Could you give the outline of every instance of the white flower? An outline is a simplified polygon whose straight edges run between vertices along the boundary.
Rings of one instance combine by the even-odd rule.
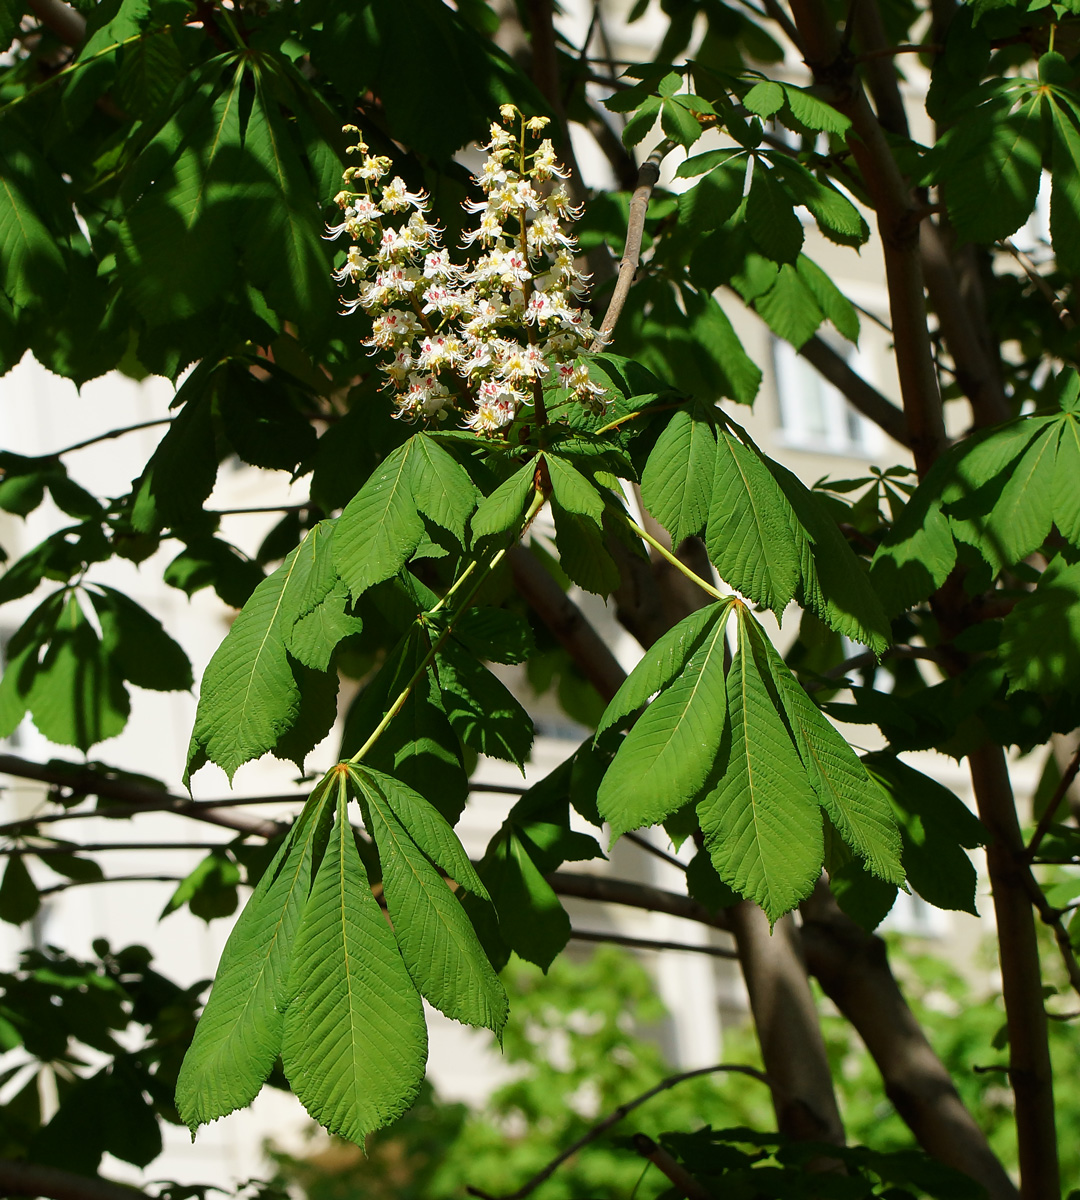
[[[509,424],[514,418],[522,402],[520,394],[493,382],[486,382],[480,386],[477,407],[465,420],[465,425],[475,431],[483,433],[493,433]]]
[[[419,210],[426,206],[428,198],[425,192],[409,193],[403,180],[399,177],[395,177],[392,181],[383,188],[380,208],[385,212],[402,212],[407,210],[410,206]]]
[[[455,365],[462,355],[462,345],[456,337],[438,334],[425,337],[422,342],[416,360],[416,364],[420,370],[434,372]]]
[[[404,341],[411,338],[421,327],[415,316],[408,311],[391,309],[373,320],[372,337],[364,341],[364,345],[379,349],[396,349]]]
[[[530,173],[533,178],[543,182],[554,177],[567,180],[569,173],[557,162],[553,145],[550,139],[543,139],[533,157]]]

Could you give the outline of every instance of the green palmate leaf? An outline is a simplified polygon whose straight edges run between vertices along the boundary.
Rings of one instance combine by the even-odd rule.
[[[430,436],[422,433],[416,436],[415,456],[411,456],[412,486],[413,495],[419,510],[441,527],[450,531],[460,543],[464,546],[466,524],[475,507],[479,492],[464,467]]]
[[[746,205],[746,226],[755,247],[766,257],[778,263],[795,263],[803,243],[803,228],[793,209],[791,200],[769,170],[756,163]]]
[[[566,460],[549,453],[544,458],[550,477],[555,500],[565,511],[585,517],[599,526],[604,512],[604,500],[594,485]]]
[[[235,235],[239,224],[247,180],[240,131],[240,110],[246,59],[235,65],[225,86],[219,90],[218,78],[231,62],[224,56],[203,66],[197,90],[145,150],[128,182],[135,194],[120,227],[119,273],[132,299],[148,322],[155,325],[192,316],[219,300],[236,275]],[[169,279],[168,288],[158,286],[161,279]]]
[[[754,308],[776,335],[786,340],[798,349],[811,337],[820,325],[825,316],[794,265],[783,263],[771,287],[754,299]]]
[[[683,96],[673,96],[663,100],[661,111],[661,126],[666,136],[685,148],[690,146],[702,135],[702,126],[686,104],[691,98]]]
[[[38,890],[31,877],[20,854],[12,854],[8,858],[0,885],[0,919],[7,923],[18,926],[32,919],[37,913],[40,907],[40,898]]]
[[[956,563],[956,547],[949,521],[942,510],[940,500],[941,486],[949,471],[949,464],[940,458],[918,487],[879,546],[871,563],[870,579],[888,615],[894,617],[930,595],[943,584]]]
[[[1055,103],[1049,106],[1052,117],[1053,129],[1052,168],[1051,172],[1052,186],[1050,220],[1051,239],[1059,268],[1070,274],[1080,274],[1080,133],[1075,122],[1075,113],[1066,112]]]
[[[193,683],[190,663],[184,651],[165,631],[160,622],[134,601],[114,589],[100,585],[89,593],[101,626],[103,651],[125,679],[139,687],[160,691],[187,690]]]
[[[659,96],[649,96],[641,106],[627,122],[623,130],[622,136],[624,144],[628,147],[632,147],[640,143],[654,126],[661,109],[662,102]]]
[[[793,474],[769,459],[768,467],[791,506],[792,528],[799,551],[801,578],[796,598],[834,629],[880,653],[891,641],[890,623],[860,561],[856,558],[836,524],[815,498]]]
[[[318,671],[327,671],[335,649],[340,641],[362,630],[362,620],[348,612],[348,594],[344,584],[339,581],[312,610],[297,619],[287,637],[286,646],[291,656],[303,665]]]
[[[297,619],[310,613],[323,597],[318,596],[318,585],[332,585],[333,575],[326,572],[321,562],[331,553],[330,525],[324,522],[315,528],[274,573],[259,584],[208,665],[203,679],[189,753],[188,771],[197,770],[207,758],[222,768],[231,778],[240,764],[279,748],[279,741],[296,725],[301,712],[301,690],[285,648]]]
[[[646,704],[654,695],[668,686],[682,670],[713,624],[731,602],[724,601],[704,606],[683,619],[646,650],[642,658],[620,687],[606,708],[597,729],[597,738],[605,731]]]
[[[591,518],[580,516],[563,508],[557,501],[553,500],[551,505],[554,518],[560,565],[567,576],[585,590],[600,595],[607,595],[617,587],[620,578],[618,569],[605,546],[601,527]]]
[[[44,165],[37,156],[24,149],[12,146],[0,154],[0,288],[17,309],[32,304],[63,278],[66,266],[56,236],[39,213],[35,201],[35,181]]]
[[[727,619],[731,603],[715,605],[712,621],[676,678],[652,702],[627,735],[603,779],[597,797],[598,812],[611,826],[613,840],[628,830],[657,823],[697,797],[713,767],[725,728],[724,650]]]
[[[983,545],[1003,564],[1012,564],[1020,561],[1043,544],[1049,534],[1053,522],[1052,487],[1057,445],[1057,429],[1051,426],[1035,439],[1008,473],[1008,478],[986,522],[982,537]]]
[[[1080,489],[1075,484],[1080,475],[1080,421],[1075,414],[1068,413],[1062,421],[1057,448],[1051,487],[1051,502],[1055,525],[1061,535],[1075,546],[1080,547]]]
[[[676,547],[685,537],[695,536],[702,531],[708,516],[713,494],[713,479],[716,450],[715,416],[712,406],[698,401],[688,409],[676,411],[668,421],[648,458],[641,480],[642,500],[653,516],[668,530]]]
[[[361,767],[349,765],[350,774],[366,795],[375,791],[392,811],[394,816],[423,853],[446,872],[457,884],[484,901],[491,900],[486,889],[452,827],[439,810],[419,793],[393,776],[372,769],[365,764]]]
[[[1080,690],[1080,564],[1069,565],[1061,555],[1053,559],[1044,572],[1035,590],[1021,599],[1006,618],[1002,632],[1001,653],[1010,683],[1010,691],[1021,690],[1039,693]]]
[[[812,701],[755,622],[748,621],[747,630],[755,645],[756,660],[766,666],[809,781],[836,831],[876,877],[895,884],[903,883],[900,838],[888,800],[849,745]]]
[[[535,643],[531,627],[526,619],[506,609],[486,607],[465,610],[454,623],[454,636],[478,657],[484,660],[506,664],[517,664],[525,662],[535,650]]]
[[[448,639],[436,657],[435,671],[442,698],[442,704],[451,725],[463,742],[481,752],[522,767],[529,754],[533,739],[533,725],[530,717],[501,681],[462,647]]]
[[[785,102],[785,93],[780,84],[766,79],[755,84],[746,94],[743,101],[745,108],[763,118],[771,117],[782,108]]]
[[[164,525],[182,523],[199,513],[214,487],[218,466],[213,415],[217,375],[212,367],[202,364],[195,368],[185,381],[173,402],[174,406],[183,405],[148,462],[140,478],[133,486],[135,497],[132,513],[132,524],[137,531],[144,533],[156,532]]]
[[[820,873],[824,851],[820,806],[778,707],[778,702],[748,626],[752,619],[743,605],[738,608],[739,646],[727,678],[728,724],[716,769],[718,778],[714,788],[699,800],[697,810],[707,849],[722,880],[741,894],[759,903],[773,922],[808,895]]]
[[[850,120],[830,105],[821,100],[810,91],[790,84],[782,84],[790,113],[797,123],[809,130],[822,131],[842,136],[850,126]]]
[[[1036,92],[1016,112],[1009,112],[1010,101],[994,101],[978,107],[945,134],[934,149],[934,181],[943,183],[945,198],[951,220],[961,238],[987,243],[1009,236],[1021,226],[1034,208],[1042,169],[1042,100]]]
[[[416,987],[426,999],[452,1019],[501,1032],[508,1013],[505,993],[484,953],[464,909],[404,825],[382,791],[360,773],[356,774],[363,792],[371,832],[379,851],[384,891],[401,954]]]
[[[293,828],[259,882],[230,935],[223,952],[210,995],[177,1079],[176,1104],[182,1119],[192,1129],[252,1103],[281,1051],[284,1009],[291,994],[286,988],[294,938],[309,891],[313,856],[332,794],[330,775],[313,792]]]
[[[865,756],[864,761],[871,775],[882,787],[892,803],[902,833],[904,870],[909,884],[922,898],[935,907],[978,914],[975,905],[977,874],[964,849],[986,844],[989,836],[979,821],[954,794],[940,784],[884,752]]]
[[[860,321],[855,307],[820,266],[804,255],[800,254],[795,268],[801,281],[808,290],[823,314],[833,325],[840,334],[853,343],[857,343],[860,331]]]
[[[512,528],[521,517],[535,485],[536,460],[532,459],[523,466],[479,503],[472,518],[471,527],[474,539],[485,537],[505,532]]]
[[[85,751],[95,744],[120,733],[126,724],[129,711],[129,700],[118,668],[110,659],[97,633],[84,614],[75,594],[71,594],[58,617],[45,654],[35,672],[26,702],[35,725],[44,736],[57,744],[74,746]]]
[[[735,211],[742,199],[746,168],[746,159],[741,153],[733,155],[727,150],[723,159],[693,187],[679,196],[679,224],[695,236],[721,226]]]
[[[417,452],[417,440],[415,436],[387,456],[347,506],[339,519],[335,540],[334,558],[337,569],[355,599],[368,588],[397,574],[416,548],[425,531],[413,494],[413,457]]]
[[[153,117],[160,111],[183,79],[185,72],[184,62],[170,30],[163,30],[145,36],[135,43],[124,48],[116,84],[117,101],[125,111],[143,118]]]
[[[279,113],[271,79],[257,66],[255,72],[256,87],[243,145],[249,157],[248,174],[251,178],[246,191],[245,258],[251,278],[283,314],[318,321],[334,300],[328,269],[329,261],[321,236],[322,217],[312,193],[312,187],[288,126]]]
[[[822,182],[793,158],[778,155],[775,162],[775,170],[792,202],[806,207],[816,219],[821,230],[828,239],[838,244],[857,247],[863,245],[869,238],[869,228],[855,205],[830,184]]]
[[[1047,490],[1053,478],[1057,417],[1024,417],[972,438],[949,453],[941,499],[955,537],[975,547],[996,571],[1019,560],[1040,546],[1050,528],[1049,495],[1025,494],[1013,480],[1020,478],[1029,482],[1041,476],[1042,486],[1034,491]]]
[[[11,638],[5,649],[4,673],[0,679],[0,738],[10,737],[26,715],[43,647],[47,644],[64,607],[66,596],[62,589],[43,600]]]
[[[713,492],[705,544],[711,560],[724,580],[755,602],[781,613],[794,595],[799,577],[799,553],[789,516],[789,504],[759,456],[723,428],[717,440],[713,473]]]
[[[281,1053],[283,1067],[293,1089],[309,1114],[332,1132],[363,1146],[366,1135],[399,1117],[415,1100],[423,1080],[427,1043],[422,1003],[399,951],[396,939],[371,891],[348,818],[344,776],[338,773],[337,820],[297,929],[291,959]]]

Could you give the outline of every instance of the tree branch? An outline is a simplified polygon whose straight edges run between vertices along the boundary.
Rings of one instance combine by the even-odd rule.
[[[574,661],[605,700],[611,699],[627,675],[609,648],[592,625],[530,550],[520,545],[513,548],[507,556],[517,590],[562,645],[567,649]]]
[[[38,764],[10,754],[0,754],[0,775],[32,779],[63,790],[70,796],[97,796],[131,804],[136,811],[143,804],[153,805],[158,811],[174,811],[186,816],[255,836],[273,837],[283,828],[276,822],[263,818],[229,813],[163,790],[121,778],[107,776],[90,768],[72,764]],[[297,795],[298,802],[305,797]]]
[[[745,899],[728,910],[742,965],[766,1072],[779,1084],[773,1095],[779,1132],[794,1138],[843,1145],[845,1139],[818,1017],[792,916],[785,916],[770,929],[769,920],[759,906]]]
[[[834,350],[818,336],[813,336],[798,351],[826,380],[840,391],[853,408],[880,427],[887,435],[902,446],[910,447],[910,439],[904,412],[868,383]]]
[[[660,175],[659,164],[675,145],[666,138],[648,157],[639,169],[637,185],[631,199],[625,244],[614,291],[599,330],[591,347],[592,352],[601,351],[610,339],[626,301],[640,261],[640,252],[649,200]]]
[[[50,30],[61,42],[72,47],[79,46],[85,38],[86,20],[79,12],[61,0],[29,0],[29,7],[46,28]]]
[[[765,1074],[751,1067],[738,1064],[719,1064],[672,1075],[633,1099],[619,1106],[592,1127],[580,1138],[562,1152],[515,1192],[497,1197],[471,1186],[466,1188],[467,1193],[485,1200],[522,1200],[550,1177],[563,1163],[599,1137],[635,1109],[656,1095],[690,1079],[721,1072],[739,1073],[758,1080],[773,1088],[773,1083]]]
[[[703,944],[697,945],[686,943],[629,937],[623,935],[598,931],[575,930],[570,933],[570,939],[594,943],[619,945],[634,949],[654,951],[673,951],[697,953],[738,961],[739,955],[735,950]]]
[[[1061,778],[1043,813],[1025,850],[1025,858],[1029,863],[1036,857],[1039,847],[1049,828],[1053,824],[1057,811],[1070,788],[1080,769],[1080,743],[1062,774]]]
[[[898,986],[889,966],[886,944],[880,938],[866,932],[841,912],[823,880],[801,907],[803,919],[801,938],[809,968],[827,995],[858,1032],[881,1073],[887,1096],[924,1150],[938,1160],[961,1171],[985,1187],[990,1200],[1017,1200],[1018,1192],[971,1113],[965,1107],[949,1073],[932,1048]]]
[[[843,46],[823,0],[792,0],[792,12],[807,50],[806,61],[829,102],[852,121],[846,142],[861,172],[877,216],[882,243],[899,378],[910,444],[919,473],[922,477],[947,445],[941,401],[928,326],[919,251],[919,222],[923,214],[901,172],[856,75],[853,60]]]
[[[0,1158],[0,1192],[5,1196],[45,1197],[49,1200],[144,1200],[145,1192],[100,1178],[94,1178],[55,1168],[22,1161]]]
[[[65,455],[97,444],[106,441],[116,439],[129,433],[166,424],[171,424],[174,418],[164,417],[112,429],[106,432],[83,440],[41,457],[54,458],[59,458]],[[81,15],[72,10],[73,14],[82,20]]]
[[[713,1194],[698,1181],[667,1151],[647,1135],[639,1132],[632,1139],[635,1148],[640,1155],[653,1163],[672,1184],[675,1190],[688,1200],[713,1200]]]
[[[1004,752],[1000,746],[986,744],[968,756],[978,814],[993,838],[986,852],[994,905],[1009,1042],[1009,1076],[1014,1095],[1022,1194],[1023,1200],[1059,1200],[1060,1183],[1054,1113],[1053,1080],[1034,917],[1025,878],[1029,874]]]

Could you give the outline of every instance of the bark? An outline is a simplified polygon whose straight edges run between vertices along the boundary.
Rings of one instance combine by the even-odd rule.
[[[851,406],[877,425],[891,438],[904,447],[911,446],[904,412],[863,379],[841,356],[819,337],[813,336],[798,351],[826,380],[840,391]]]
[[[802,906],[802,942],[808,966],[836,1007],[851,1021],[881,1072],[887,1096],[927,1154],[963,1172],[986,1188],[989,1200],[1016,1200],[1019,1193],[960,1097],[948,1071],[937,1056],[903,996],[889,966],[885,941],[863,930],[841,912],[824,881]]]
[[[921,478],[947,445],[941,401],[928,326],[919,244],[919,221],[924,214],[901,172],[855,72],[854,60],[844,47],[822,0],[792,0],[792,13],[806,49],[806,60],[825,99],[853,122],[846,138],[875,210],[882,245],[897,365],[910,445]]]
[[[785,916],[770,930],[768,919],[759,906],[744,900],[728,910],[740,956],[766,1072],[778,1085],[773,1094],[779,1132],[793,1138],[843,1145],[845,1139],[820,1026],[793,917]]]
[[[1028,869],[1005,757],[1002,748],[988,744],[970,754],[969,763],[979,815],[993,839],[987,849],[987,864],[992,888],[1009,1043],[1009,1077],[1016,1101],[1016,1119],[1023,1200],[1059,1200],[1060,1190],[1052,1074],[1034,914],[1027,888]]]
[[[47,28],[64,44],[74,47],[80,45],[85,37],[86,27],[86,20],[83,15],[61,0],[30,0],[30,9],[42,23]]]
[[[1054,734],[1051,738],[1051,750],[1059,771],[1063,775],[1070,768],[1075,757],[1080,749],[1080,731],[1076,731],[1071,734]],[[1065,796],[1073,821],[1080,824],[1080,778],[1074,778],[1065,791]]]

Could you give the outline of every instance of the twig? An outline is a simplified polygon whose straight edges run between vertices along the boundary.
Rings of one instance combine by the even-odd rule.
[[[821,673],[824,679],[840,680],[850,672],[877,664],[879,657],[872,651],[864,651]],[[895,644],[880,655],[881,660],[892,658],[940,662],[940,655],[932,648],[901,644]],[[826,686],[822,680],[812,680],[803,683],[804,690],[812,692]]]
[[[612,933],[592,931],[573,930],[570,935],[571,940],[625,946],[629,948],[656,951],[678,951],[698,953],[737,961],[739,956],[737,951],[721,947],[657,940],[636,938]]]
[[[866,51],[855,57],[855,63],[861,63],[876,59],[895,56],[910,53],[941,53],[944,48],[942,44],[930,42],[931,43],[905,43],[889,47],[884,47]]]
[[[1062,300],[1040,273],[1028,255],[1015,246],[1011,239],[1004,239],[1002,245],[1018,262],[1029,279],[1048,301],[1066,329],[1071,330],[1075,328],[1075,322]]]
[[[650,1161],[665,1175],[678,1191],[689,1200],[713,1200],[711,1193],[706,1189],[667,1151],[647,1135],[639,1132],[632,1139],[636,1150],[644,1158]]]
[[[176,883],[181,882],[181,878],[177,876],[161,875],[133,874],[107,877],[99,879],[70,880],[39,889],[39,895],[44,896],[54,894],[75,887],[93,884],[108,884],[120,882],[149,882]]]
[[[273,505],[224,509],[206,509],[207,515],[218,517],[272,513],[280,512],[285,513],[299,512],[307,510],[313,507],[312,501],[307,501],[284,505]]]
[[[15,834],[43,825],[96,818],[109,819],[125,819],[145,813],[174,811],[175,800],[171,799],[163,803],[134,805],[130,804],[45,814],[34,817],[28,817],[0,825],[0,836]],[[295,803],[306,800],[306,794],[285,795],[228,798],[209,801],[189,801],[181,814],[198,820],[201,810],[211,811],[219,808],[238,807],[253,805]],[[514,791],[513,786],[471,784],[471,791]]]
[[[687,865],[671,854],[656,846],[643,836],[634,832],[628,832],[623,835],[626,840],[630,841],[648,853],[683,872],[687,872]]]
[[[703,904],[688,895],[682,895],[633,881],[605,876],[556,871],[545,877],[555,893],[560,895],[664,913],[730,932],[730,910],[711,911]]]
[[[624,307],[640,261],[641,245],[649,201],[660,175],[660,162],[674,147],[672,140],[664,139],[640,166],[638,181],[630,203],[626,240],[614,291],[601,325],[591,348],[593,352],[598,352],[607,344]]]
[[[1080,747],[1078,747],[1062,776],[1040,819],[1023,855],[1029,863],[1034,859],[1043,840],[1050,827],[1054,822],[1054,817],[1080,768]]]
[[[174,418],[168,417],[163,417],[113,429],[101,434],[81,441],[40,457],[51,458],[56,458],[99,443],[121,437],[129,433],[165,424],[171,424]]]
[[[278,823],[264,818],[243,816],[205,807],[186,797],[174,795],[162,790],[120,778],[109,778],[87,767],[35,763],[10,754],[0,754],[0,775],[32,779],[66,790],[69,795],[94,795],[139,806],[150,803],[163,811],[172,811],[249,835],[273,837],[283,829]]]
[[[549,1163],[515,1192],[497,1197],[471,1186],[465,1188],[468,1193],[483,1200],[522,1200],[550,1177],[562,1164],[587,1145],[594,1141],[635,1109],[659,1093],[690,1079],[720,1072],[729,1072],[743,1074],[764,1083],[771,1088],[775,1086],[768,1076],[752,1067],[736,1064],[718,1064],[713,1066],[692,1070],[667,1077],[654,1087],[616,1108]]]
[[[55,855],[71,855],[79,853],[96,853],[133,850],[140,851],[201,850],[224,849],[232,843],[225,842],[214,843],[206,842],[136,842],[128,843],[119,842],[115,843],[91,843],[83,844],[69,843],[57,845],[36,847],[32,846],[10,846],[0,848],[0,857],[35,856],[45,858]]]

